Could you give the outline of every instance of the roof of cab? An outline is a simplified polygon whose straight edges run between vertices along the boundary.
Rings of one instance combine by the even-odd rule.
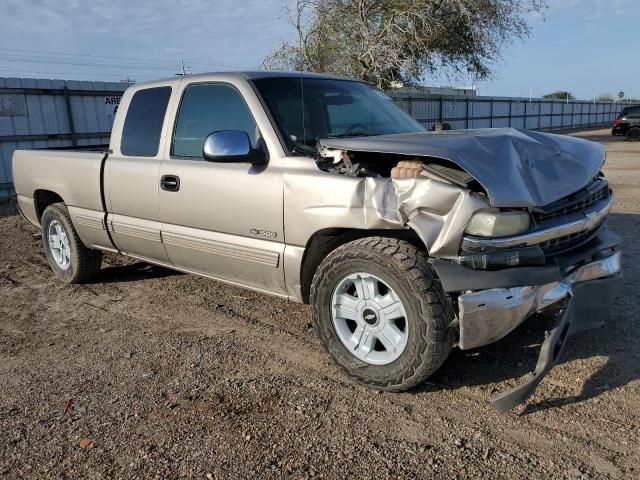
[[[175,84],[184,78],[197,81],[216,80],[227,80],[231,78],[240,78],[250,80],[268,78],[308,78],[342,80],[361,81],[356,79],[351,78],[325,74],[308,72],[282,71],[230,71],[226,72],[216,72],[182,75],[150,81],[137,83],[133,85],[136,89]]]

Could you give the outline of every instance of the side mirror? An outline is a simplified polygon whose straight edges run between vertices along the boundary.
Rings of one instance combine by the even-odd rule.
[[[214,132],[208,135],[203,146],[203,159],[214,162],[248,162],[254,164],[261,164],[265,163],[266,159],[264,152],[252,149],[250,139],[248,135],[245,131],[237,130],[224,130]]]

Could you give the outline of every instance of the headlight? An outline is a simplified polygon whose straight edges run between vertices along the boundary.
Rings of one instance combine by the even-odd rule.
[[[500,237],[516,235],[527,231],[530,227],[530,217],[528,213],[523,211],[514,211],[502,212],[497,209],[479,211],[474,214],[470,220],[465,231],[469,234],[482,237]]]

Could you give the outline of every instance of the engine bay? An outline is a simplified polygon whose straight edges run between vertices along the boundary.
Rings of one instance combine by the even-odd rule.
[[[395,154],[325,148],[319,145],[316,163],[321,170],[332,173],[354,177],[430,179],[456,185],[465,188],[470,188],[476,191],[483,192],[481,185],[467,172],[452,162],[443,159]]]

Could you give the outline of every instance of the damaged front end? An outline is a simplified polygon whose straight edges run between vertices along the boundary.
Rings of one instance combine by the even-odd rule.
[[[606,319],[621,272],[619,238],[605,228],[604,223],[613,203],[613,195],[600,171],[604,162],[604,150],[600,145],[563,136],[510,129],[492,129],[469,132],[419,133],[369,137],[320,139],[316,164],[322,170],[355,180],[349,184],[356,190],[348,203],[348,215],[359,218],[362,228],[404,228],[413,230],[426,247],[435,270],[454,307],[460,349],[476,348],[500,340],[537,311],[556,315],[556,326],[546,335],[535,371],[518,387],[496,397],[492,402],[498,410],[505,411],[526,400],[558,359],[568,337],[575,332],[601,325]],[[319,215],[322,207],[316,203],[304,212]]]

